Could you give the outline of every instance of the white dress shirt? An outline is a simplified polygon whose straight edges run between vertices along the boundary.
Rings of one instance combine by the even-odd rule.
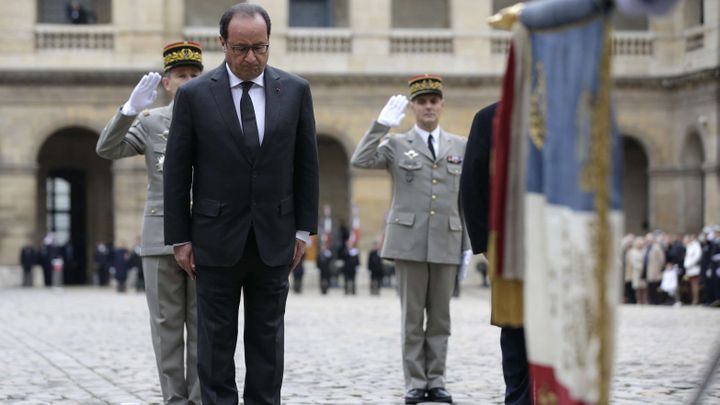
[[[416,124],[413,129],[420,135],[423,141],[426,146],[428,143],[428,138],[430,133],[434,136],[432,142],[436,157],[437,157],[440,151],[439,147],[440,141],[440,126],[437,127],[431,132],[426,131],[426,130],[419,128]]]
[[[264,86],[264,72],[257,77],[251,80],[254,84],[249,90],[249,94],[252,101],[256,119],[259,141],[261,146],[264,138],[266,100]],[[226,63],[226,67],[229,77],[229,82],[234,105],[242,129],[242,118],[240,108],[240,102],[243,91],[241,84],[244,81],[234,75]]]

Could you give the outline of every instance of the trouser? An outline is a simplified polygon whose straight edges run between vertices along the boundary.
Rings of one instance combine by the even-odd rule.
[[[345,294],[350,294],[355,295],[356,293],[356,283],[355,281],[356,277],[356,273],[354,272],[348,272],[344,273],[344,290]]]
[[[660,304],[660,299],[658,291],[660,285],[660,281],[648,281],[647,285],[648,303],[652,305],[656,305]]]
[[[159,255],[142,257],[147,300],[149,310],[153,345],[164,402],[170,404],[200,404],[200,385],[197,372],[197,317],[195,283],[177,263],[172,255]]]
[[[406,391],[415,388],[427,389],[445,386],[445,375],[448,341],[450,334],[450,303],[455,281],[457,265],[440,264],[397,260],[395,262],[398,280],[398,287],[401,303],[402,325],[402,355]]]
[[[512,405],[531,405],[530,391],[529,367],[527,357],[524,332],[524,328],[519,328],[503,327],[501,329],[500,342],[502,354],[502,360],[503,374],[506,387],[505,396],[505,404]]]
[[[280,266],[266,266],[260,258],[254,234],[251,230],[242,258],[236,265],[227,267],[197,266],[198,323],[198,368],[201,385],[203,403],[207,405],[236,405],[238,401],[238,392],[235,381],[235,364],[234,360],[238,331],[238,320],[241,291],[244,296],[244,332],[243,339],[245,359],[245,377],[243,397],[245,405],[280,405],[284,362],[284,316],[289,287],[288,276],[288,264]]]

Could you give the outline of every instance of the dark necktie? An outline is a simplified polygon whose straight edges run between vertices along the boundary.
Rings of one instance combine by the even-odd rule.
[[[253,162],[260,147],[259,137],[254,107],[249,92],[250,89],[254,83],[250,81],[246,81],[241,83],[243,91],[240,103],[240,108],[242,123],[242,127],[246,146]]]
[[[428,147],[432,155],[434,162],[436,159],[436,154],[435,149],[433,143],[433,137],[432,133],[429,133],[428,136]]]

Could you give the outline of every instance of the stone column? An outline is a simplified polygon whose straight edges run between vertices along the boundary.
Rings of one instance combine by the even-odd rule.
[[[485,59],[490,55],[490,42],[486,35],[491,29],[485,21],[492,13],[492,0],[450,0],[451,26],[455,39],[455,55],[462,58]]]
[[[391,29],[391,0],[375,0],[353,1],[349,1],[350,27],[353,32],[353,55],[357,58],[376,57],[389,56],[389,32]]]
[[[36,221],[37,191],[37,185],[36,166],[34,162],[27,164],[0,164],[0,190],[4,190],[0,195],[0,250],[0,265],[19,266],[18,259],[21,247],[30,240],[35,246],[40,242],[42,237],[39,233]]]

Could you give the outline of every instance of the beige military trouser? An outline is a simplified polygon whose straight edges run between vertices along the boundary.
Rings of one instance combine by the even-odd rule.
[[[152,340],[164,403],[169,404],[201,404],[200,387],[197,370],[197,317],[195,283],[177,264],[173,255],[143,256],[143,270],[146,288],[146,295],[149,309]]]
[[[415,388],[428,389],[438,387],[445,387],[445,375],[448,341],[450,334],[450,302],[453,290],[458,266],[454,265],[396,260],[395,262],[399,293],[401,302],[402,326],[402,351],[403,367],[406,390]]]

